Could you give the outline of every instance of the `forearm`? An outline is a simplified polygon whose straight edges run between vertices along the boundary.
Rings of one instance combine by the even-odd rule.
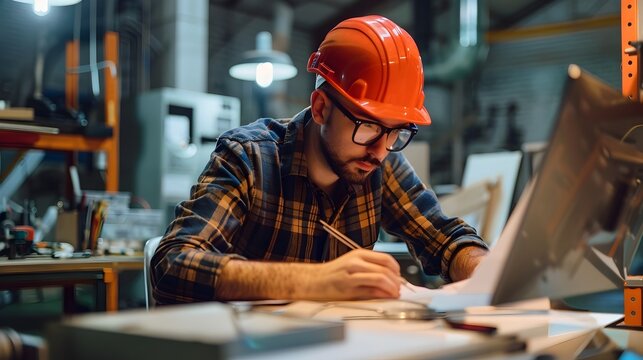
[[[488,254],[488,250],[477,246],[468,246],[463,248],[456,253],[455,257],[451,262],[449,269],[449,276],[452,281],[460,281],[469,278],[482,259]]]
[[[231,260],[223,267],[216,284],[217,298],[221,300],[284,299],[301,300],[344,300],[386,298],[398,298],[400,285],[399,264],[389,255],[366,250],[354,250],[332,261],[318,264],[304,263],[279,263]]]
[[[217,279],[216,288],[217,300],[244,300],[267,299],[298,299],[315,298],[315,290],[311,285],[311,280],[317,273],[319,277],[320,264],[262,262],[238,260],[231,260],[225,266]]]

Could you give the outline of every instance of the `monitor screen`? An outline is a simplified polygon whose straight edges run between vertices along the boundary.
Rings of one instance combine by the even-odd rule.
[[[640,182],[643,172],[643,128],[636,129],[643,121],[643,104],[630,101],[595,77],[572,64],[569,69],[567,82],[557,119],[544,159],[534,180],[533,188],[508,254],[504,268],[491,299],[492,305],[532,298],[546,296],[554,299],[612,289],[623,285],[620,276],[605,265],[604,258],[613,257],[617,268],[623,266],[623,252],[630,248],[632,241],[641,239],[642,189]]]

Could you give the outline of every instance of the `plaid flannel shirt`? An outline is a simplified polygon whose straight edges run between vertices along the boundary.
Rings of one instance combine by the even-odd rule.
[[[407,243],[412,254],[418,258],[426,274],[440,274],[448,280],[449,263],[460,248],[471,245],[486,247],[474,229],[458,218],[449,218],[442,213],[435,194],[422,183],[402,153],[391,152],[363,185],[344,184],[346,196],[336,203],[309,181],[304,149],[304,127],[312,116],[307,108],[290,120],[260,119],[253,123],[222,134],[205,169],[192,189],[190,199],[177,204],[174,218],[151,261],[154,296],[159,304],[217,300],[216,286],[219,274],[228,261],[232,258],[288,262],[325,262],[336,258],[351,250],[341,243],[328,240],[328,236],[319,223],[322,218],[367,249],[372,249],[382,226],[386,232],[399,237]]]

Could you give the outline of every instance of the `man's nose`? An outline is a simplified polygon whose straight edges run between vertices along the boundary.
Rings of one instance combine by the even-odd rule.
[[[388,155],[389,151],[386,147],[387,140],[387,136],[385,133],[380,139],[367,147],[368,153],[373,157],[379,160],[380,162]]]

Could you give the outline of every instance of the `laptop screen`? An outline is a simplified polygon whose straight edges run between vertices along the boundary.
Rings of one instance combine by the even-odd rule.
[[[643,128],[636,130],[637,125],[643,124],[643,104],[633,102],[625,98],[617,91],[573,64],[569,69],[567,83],[547,151],[533,184],[533,190],[521,218],[491,300],[492,305],[545,296],[553,299],[613,289],[623,285],[619,272],[626,263],[622,253],[641,238],[642,190],[640,182],[643,171]],[[611,263],[605,259],[614,259],[615,263]]]

